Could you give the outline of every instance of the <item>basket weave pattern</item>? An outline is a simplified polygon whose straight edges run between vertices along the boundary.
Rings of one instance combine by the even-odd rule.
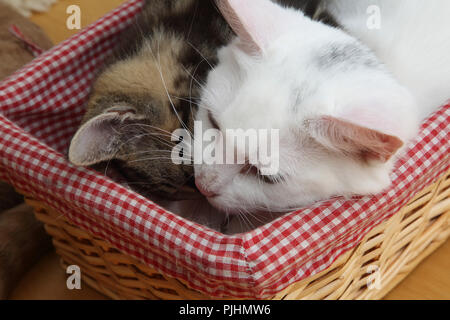
[[[417,195],[395,215],[372,230],[357,247],[343,255],[328,269],[314,276],[295,283],[272,298],[277,299],[380,299],[399,282],[422,260],[446,241],[450,234],[450,171],[437,182],[427,187]],[[189,288],[178,280],[159,273],[116,249],[108,243],[75,226],[57,212],[39,201],[27,197],[27,202],[34,207],[37,218],[43,222],[47,231],[53,238],[54,245],[64,268],[68,265],[77,265],[81,267],[83,281],[96,290],[114,299],[208,299],[209,297]],[[378,285],[370,289],[372,280],[378,280]],[[375,269],[379,274],[370,273]]]

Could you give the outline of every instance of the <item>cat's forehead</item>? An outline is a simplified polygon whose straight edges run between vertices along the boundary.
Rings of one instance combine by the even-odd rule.
[[[254,129],[281,127],[285,125],[286,120],[289,116],[290,111],[290,107],[293,103],[289,90],[285,90],[277,86],[270,86],[268,90],[266,84],[262,84],[258,89],[258,86],[253,86],[252,90],[246,90],[244,87],[225,109],[221,114],[222,121],[223,125],[231,128]]]
[[[369,49],[356,41],[346,42],[333,42],[325,44],[313,52],[314,54],[312,58],[315,62],[318,68],[323,70],[339,68],[345,67],[349,68],[354,67],[359,67],[376,68],[380,66],[380,63]]]
[[[149,94],[145,94],[122,91],[111,91],[109,92],[95,93],[91,98],[88,104],[88,113],[92,116],[104,113],[111,109],[124,108],[128,107],[129,109],[133,109],[133,112],[144,117],[153,117],[157,122],[160,117],[157,111],[162,108],[163,103]]]
[[[304,49],[300,46],[298,51],[293,51],[278,63],[279,57],[274,57],[275,63],[271,64],[270,57],[264,60],[258,61],[256,65],[243,70],[244,76],[231,80],[238,82],[230,87],[235,87],[234,94],[239,95],[233,100],[238,102],[233,104],[238,109],[242,107],[238,104],[244,105],[254,113],[277,109],[280,113],[285,109],[292,110],[296,113],[301,112],[303,102],[311,98],[315,100],[326,99],[322,95],[327,92],[340,93],[330,89],[340,87],[344,78],[346,83],[350,83],[370,74],[385,72],[383,66],[369,49],[357,41],[345,41],[325,42],[313,47]]]
[[[185,67],[179,62],[184,50],[183,42],[175,37],[161,37],[160,41],[145,41],[139,51],[133,55],[125,59],[120,60],[110,65],[101,73],[97,79],[93,90],[98,93],[103,93],[116,92],[128,94],[147,94],[160,101],[170,101],[170,95],[181,96],[187,95],[191,91],[190,80],[190,72],[194,72],[189,67]]]

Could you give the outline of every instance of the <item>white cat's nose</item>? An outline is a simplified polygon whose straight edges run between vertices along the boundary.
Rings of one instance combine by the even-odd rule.
[[[217,196],[221,194],[224,187],[231,183],[234,177],[240,170],[241,166],[235,165],[221,165],[219,166],[204,166],[202,171],[196,173],[195,179],[195,183],[200,192],[207,197],[210,198]]]
[[[210,198],[214,197],[218,195],[219,194],[215,192],[206,187],[206,186],[197,179],[196,179],[195,183],[198,189],[205,197]]]

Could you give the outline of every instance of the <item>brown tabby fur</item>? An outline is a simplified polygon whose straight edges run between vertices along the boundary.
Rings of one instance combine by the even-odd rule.
[[[170,135],[175,129],[182,128],[181,122],[192,131],[196,99],[199,94],[199,83],[203,82],[207,72],[216,61],[216,49],[230,40],[232,33],[225,23],[212,0],[177,0],[171,1],[156,0],[149,1],[134,26],[123,35],[124,42],[96,81],[89,101],[83,123],[103,113],[111,107],[125,105],[133,108],[141,120],[115,124],[113,129],[120,135],[121,147],[110,151],[112,160],[101,164],[95,168],[114,167],[136,191],[148,196],[156,195],[168,198],[186,198],[181,188],[193,190],[193,169],[191,165],[175,165],[170,160],[170,152],[175,145]],[[144,138],[136,138],[142,134]]]
[[[24,204],[20,205],[23,201],[23,197],[16,193],[13,188],[4,182],[0,182],[0,299],[5,299],[21,277],[50,246],[50,240],[46,234],[41,223],[35,219],[32,209]],[[11,24],[15,24],[26,36],[43,49],[48,49],[52,46],[51,42],[41,30],[41,29],[4,4],[0,3],[0,81],[33,59],[33,55],[25,49],[22,43],[9,33],[8,28]]]

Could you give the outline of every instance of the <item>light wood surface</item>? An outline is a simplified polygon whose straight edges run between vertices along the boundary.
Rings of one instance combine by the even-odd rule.
[[[9,298],[13,300],[101,300],[108,299],[83,283],[80,290],[69,290],[66,285],[67,279],[70,274],[66,274],[59,264],[59,259],[55,252],[51,252],[40,260],[22,279],[15,290]],[[83,279],[83,274],[81,269],[81,279]]]
[[[425,260],[404,280],[385,297],[385,299],[390,300],[406,299],[411,300],[421,299],[432,300],[450,300],[450,240],[446,240],[448,241]]]
[[[450,240],[426,259],[402,282],[387,295],[385,299],[450,299]],[[11,299],[106,299],[104,297],[88,287],[83,285],[81,290],[68,290],[66,286],[67,276],[59,265],[59,260],[55,253],[51,253],[42,259],[23,279],[12,295]],[[66,9],[69,5],[75,4],[81,6],[82,26],[85,27],[112,9],[125,1],[121,0],[60,0],[49,13],[33,15],[32,20],[43,28],[54,42],[57,43],[73,35],[78,30],[67,30],[66,25],[67,16]]]
[[[81,15],[81,27],[84,28],[115,8],[121,4],[127,2],[124,0],[59,0],[51,9],[48,13],[36,13],[31,18],[32,21],[41,26],[55,44],[60,42],[80,31],[78,30],[69,30],[66,26],[66,21],[70,15],[66,13],[67,8],[72,5],[77,5],[80,7]]]

